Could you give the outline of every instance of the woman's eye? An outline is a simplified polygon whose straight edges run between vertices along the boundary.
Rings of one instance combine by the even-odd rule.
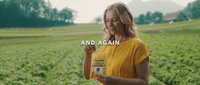
[[[119,21],[116,19],[112,20],[115,21]]]

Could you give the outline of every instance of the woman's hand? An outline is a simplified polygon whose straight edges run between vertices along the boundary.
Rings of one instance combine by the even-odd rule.
[[[117,79],[117,77],[106,75],[95,75],[100,78],[97,79],[97,80],[105,85],[118,85],[119,83]]]
[[[86,45],[84,49],[86,53],[86,54],[90,54],[94,51],[96,51],[96,46],[94,45]]]
[[[84,74],[86,79],[89,80],[90,79],[90,75],[91,63],[91,56],[92,52],[96,50],[96,49],[95,45],[86,45],[84,49],[86,53],[86,55],[84,63]]]

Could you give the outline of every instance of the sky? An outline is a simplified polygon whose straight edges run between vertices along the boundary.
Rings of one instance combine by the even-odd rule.
[[[74,21],[74,23],[88,23],[92,20],[100,15],[103,15],[104,11],[108,5],[112,4],[116,2],[122,2],[127,5],[128,4],[133,0],[49,0],[51,4],[54,9],[55,7],[59,10],[61,10],[65,7],[67,7],[77,11],[78,13],[77,12],[77,17]],[[170,0],[177,4],[183,6],[185,6],[186,7],[189,2],[192,2],[196,0]],[[152,0],[143,0],[141,1],[146,2],[150,1]],[[48,0],[44,0],[47,1],[48,1]]]

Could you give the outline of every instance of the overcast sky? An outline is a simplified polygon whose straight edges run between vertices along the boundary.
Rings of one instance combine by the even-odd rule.
[[[78,12],[78,16],[74,21],[74,23],[88,23],[94,18],[100,15],[103,15],[103,13],[107,6],[116,2],[122,2],[126,4],[126,5],[130,3],[133,0],[49,0],[51,2],[53,8],[55,8],[55,6],[58,10],[62,10],[65,6],[66,7],[76,10]],[[186,7],[189,2],[192,2],[196,0],[172,0],[173,2],[178,4],[179,5],[184,6]],[[141,1],[146,2],[150,1],[152,0],[143,0]],[[49,1],[47,0],[45,0],[45,1]]]

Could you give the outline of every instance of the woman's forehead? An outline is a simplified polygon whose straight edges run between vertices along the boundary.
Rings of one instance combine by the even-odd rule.
[[[106,13],[106,18],[118,18],[120,16],[118,16],[116,11],[114,10],[108,10]]]

